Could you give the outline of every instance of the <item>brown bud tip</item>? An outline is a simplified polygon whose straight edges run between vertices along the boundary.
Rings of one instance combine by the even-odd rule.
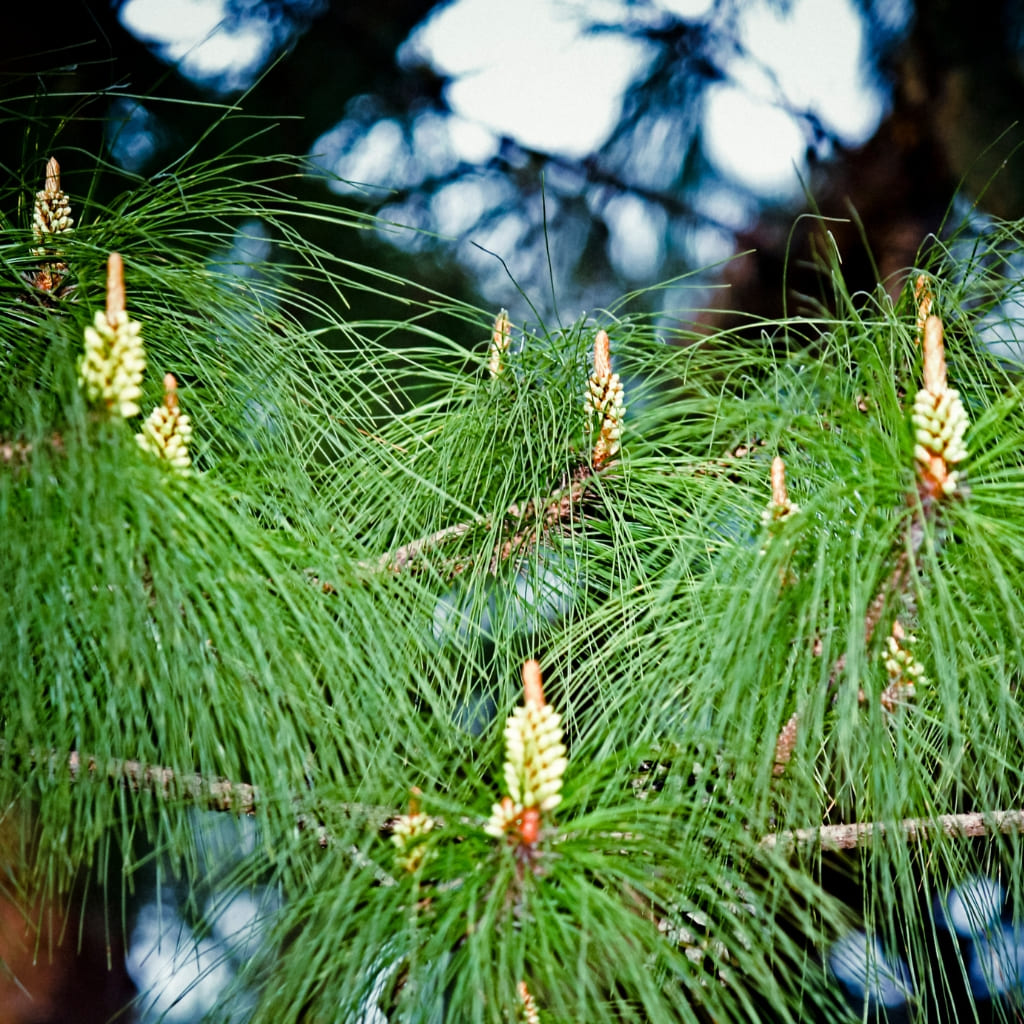
[[[931,311],[933,296],[927,275],[921,274],[915,279],[914,290],[915,298],[918,304],[918,329],[920,330]]]
[[[781,507],[786,507],[788,499],[785,476],[785,465],[783,459],[777,455],[773,460],[771,466],[771,480],[772,504]]]
[[[503,348],[507,345],[507,340],[511,332],[511,323],[506,309],[501,309],[495,318],[492,334],[492,340],[495,345]]]
[[[416,786],[412,786],[410,791],[411,793],[409,803],[409,812],[410,816],[418,814],[420,809],[420,803],[418,798],[421,794],[420,788]]]
[[[60,191],[60,167],[58,162],[55,157],[50,157],[47,163],[45,173],[45,190],[50,193],[55,193]]]
[[[943,325],[939,316],[929,315],[924,322],[923,357],[923,387],[935,396],[939,396],[946,390],[947,382],[943,335]]]
[[[529,659],[523,665],[522,674],[524,689],[524,700],[527,705],[532,704],[543,706],[545,702],[542,684],[540,665],[535,659]]]
[[[126,308],[123,263],[120,253],[112,252],[108,258],[106,305],[107,321],[113,325],[118,314],[124,312]]]
[[[177,389],[177,381],[175,377],[172,373],[167,373],[164,378],[164,403],[167,409],[173,412],[178,410]]]
[[[599,378],[610,375],[611,371],[610,356],[610,341],[607,332],[602,329],[597,332],[594,343],[594,375]]]

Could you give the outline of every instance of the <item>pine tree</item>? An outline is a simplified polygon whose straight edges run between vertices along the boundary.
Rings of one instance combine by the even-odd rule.
[[[156,852],[188,891],[200,891],[209,862],[196,810],[255,827],[233,863],[230,885],[260,895],[262,940],[218,1005],[216,1018],[268,1021],[706,1021],[839,1019],[943,1012],[960,989],[998,995],[994,1010],[1010,1019],[1021,1007],[1021,638],[1024,621],[1024,432],[1020,373],[977,342],[978,325],[1002,309],[1024,241],[1020,224],[1003,223],[973,247],[927,246],[901,294],[847,294],[834,259],[830,311],[709,335],[616,308],[560,326],[472,308],[309,245],[302,223],[333,218],[340,232],[368,226],[330,206],[292,206],[274,179],[242,184],[235,153],[128,187],[103,209],[63,190],[57,161],[24,172],[44,181],[30,216],[20,182],[4,194],[0,434],[0,562],[8,605],[0,636],[0,798],[20,837],[8,868],[25,907],[117,862],[126,890]],[[981,872],[998,875],[1003,906],[970,905],[953,954],[954,898]],[[229,250],[253,217],[274,234],[274,258],[240,269]],[[365,292],[404,309],[390,321],[348,315]]]

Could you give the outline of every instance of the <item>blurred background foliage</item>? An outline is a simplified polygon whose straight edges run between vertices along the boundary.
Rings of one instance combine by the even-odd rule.
[[[625,292],[700,270],[683,291],[667,287],[639,301],[669,319],[721,320],[703,308],[777,316],[787,295],[819,296],[821,289],[809,261],[824,229],[799,214],[815,209],[827,218],[852,292],[886,280],[892,288],[928,234],[969,209],[1010,219],[1021,214],[1024,188],[1016,119],[1024,106],[1024,5],[1017,0],[757,0],[603,0],[597,3],[551,0],[506,5],[498,0],[386,0],[370,5],[322,0],[223,0],[80,2],[61,3],[58,33],[41,33],[33,21],[8,14],[1,44],[5,94],[39,93],[37,112],[65,118],[55,139],[35,137],[33,153],[11,124],[0,144],[8,173],[58,151],[70,193],[81,195],[69,150],[102,153],[132,175],[173,175],[182,152],[214,153],[241,146],[272,161],[276,154],[308,154],[322,173],[291,177],[289,188],[300,202],[330,199],[378,214],[395,225],[340,239],[327,224],[310,241],[410,277],[424,286],[495,307],[521,305],[516,282],[543,316],[605,308]],[[248,116],[216,122],[213,103],[238,104]],[[250,232],[249,247],[274,243]]]

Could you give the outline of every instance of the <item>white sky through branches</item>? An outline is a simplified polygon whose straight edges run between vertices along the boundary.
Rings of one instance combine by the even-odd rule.
[[[711,266],[732,254],[730,231],[747,224],[756,204],[798,201],[808,173],[808,153],[827,158],[831,139],[853,148],[870,138],[885,112],[888,87],[873,74],[865,20],[855,0],[755,0],[733,4],[719,0],[457,0],[436,6],[397,49],[395,75],[423,66],[444,80],[445,109],[411,111],[405,119],[374,94],[338,96],[337,122],[312,143],[310,155],[333,191],[343,196],[372,196],[382,219],[414,229],[388,233],[389,244],[415,251],[428,232],[450,240],[469,238],[484,249],[462,246],[458,253],[481,295],[505,304],[507,281],[485,249],[532,267],[528,241],[536,214],[523,209],[523,197],[491,165],[503,142],[554,157],[545,181],[558,173],[557,160],[573,161],[599,151],[619,124],[628,89],[647,74],[658,48],[630,27],[663,28],[671,16],[701,27],[708,58],[719,76],[705,83],[698,108],[661,111],[664,152],[650,134],[641,153],[621,150],[614,160],[629,162],[627,177],[656,192],[673,189],[684,160],[681,138],[699,138],[700,152],[714,173],[705,175],[697,205],[706,215],[713,206],[716,220],[693,231],[688,258],[693,266]],[[228,17],[227,0],[127,0],[119,14],[126,27],[193,79],[226,97],[246,88],[302,29],[296,22],[259,17],[258,5]],[[664,209],[627,191],[620,195],[586,198],[606,225],[608,261],[623,283],[648,284],[664,272],[668,223]],[[137,128],[122,131],[115,159],[134,170],[153,147],[142,107],[121,112]],[[898,35],[910,20],[909,0],[891,0],[883,30]],[[290,18],[308,18],[324,0],[293,0]],[[584,306],[602,301],[587,295]]]
[[[452,140],[465,139],[468,161],[481,154],[481,132],[509,137],[527,147],[570,157],[586,156],[606,141],[620,114],[623,93],[650,57],[645,44],[620,32],[588,32],[591,23],[613,24],[638,12],[617,0],[584,3],[574,0],[456,0],[432,13],[416,28],[403,48],[451,79],[445,96],[461,123]],[[728,79],[710,87],[702,116],[706,151],[719,172],[742,187],[768,199],[796,192],[808,142],[807,133],[792,112],[807,112],[818,118],[847,145],[858,145],[871,135],[884,112],[884,94],[867,72],[864,22],[851,0],[797,0],[785,6],[761,1],[742,5],[737,24],[740,47],[722,61]],[[225,26],[224,0],[128,0],[120,12],[124,25],[192,77],[231,92],[247,85],[272,57],[275,41],[266,22],[256,17]],[[366,173],[389,165],[389,132],[378,132],[371,148],[364,147],[353,180],[367,181]],[[708,15],[711,0],[658,0],[647,12],[661,9],[692,20]]]

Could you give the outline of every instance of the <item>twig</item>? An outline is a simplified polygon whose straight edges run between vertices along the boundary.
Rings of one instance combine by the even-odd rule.
[[[506,560],[525,546],[532,535],[529,524],[541,518],[546,530],[570,517],[575,507],[581,503],[589,480],[611,468],[615,463],[607,462],[600,465],[582,464],[551,493],[540,508],[531,500],[523,506],[515,502],[506,509],[505,518],[521,525],[506,541],[498,545],[492,558],[491,573],[495,572],[499,563]],[[361,563],[360,567],[366,571],[399,573],[430,550],[452,539],[463,536],[476,527],[490,530],[494,520],[481,516],[472,521],[460,522],[440,529],[424,537],[408,542],[381,557],[376,563]],[[750,444],[742,444],[729,451],[726,459],[708,459],[689,471],[696,475],[732,469],[736,461],[747,457],[765,445],[765,440],[756,439]],[[328,593],[337,589],[331,584],[324,584]]]
[[[380,571],[400,572],[412,561],[431,549],[450,539],[464,535],[476,526],[488,526],[491,521],[482,517],[474,522],[465,522],[457,523],[441,529],[429,535],[410,542],[387,554],[381,558],[378,567]]]
[[[523,525],[495,550],[491,565],[492,574],[500,562],[506,560],[527,544],[532,534],[529,524],[541,518],[546,529],[569,518],[582,500],[589,480],[612,468],[616,463],[606,462],[600,465],[582,464],[551,493],[540,508],[531,499],[522,508],[519,503],[511,504],[505,512],[506,519]],[[493,520],[482,516],[471,522],[461,522],[441,529],[429,535],[407,543],[383,556],[376,564],[365,563],[360,567],[373,571],[399,572],[431,549],[451,539],[465,535],[475,527],[490,529]],[[693,475],[714,474],[722,470],[733,470],[737,461],[750,457],[766,444],[765,440],[755,438],[750,444],[743,443],[730,450],[725,458],[708,459],[689,469]]]
[[[198,773],[180,773],[169,767],[150,765],[140,761],[127,759],[112,759],[102,764],[94,757],[84,757],[75,750],[68,755],[67,766],[72,782],[84,775],[91,778],[104,778],[125,783],[134,793],[151,792],[165,799],[182,799],[194,802],[205,809],[250,815],[255,812],[259,798],[258,788],[253,785],[221,778],[210,780]],[[57,754],[49,758],[51,764],[57,761]]]
[[[47,754],[31,751],[24,755],[29,764],[46,769],[51,774],[66,768],[72,783],[87,779],[122,784],[135,793],[151,793],[167,801],[179,800],[193,803],[201,809],[252,816],[263,801],[259,788],[252,784],[221,778],[210,779],[197,772],[180,772],[171,767],[147,764],[139,760],[114,758],[105,761],[73,751],[65,756],[55,752]],[[379,830],[386,829],[397,814],[394,808],[360,803],[344,803],[331,805],[350,817],[364,819],[369,827]],[[333,838],[323,825],[308,813],[297,811],[296,824],[299,829],[314,832],[321,847],[327,847]],[[9,753],[0,745],[0,755]]]
[[[490,572],[495,575],[499,565],[527,547],[536,534],[531,525],[539,521],[546,532],[560,523],[571,519],[577,506],[582,503],[589,480],[614,464],[607,461],[601,468],[584,464],[577,468],[567,486],[564,482],[561,487],[550,495],[545,503],[538,508],[531,499],[522,511],[517,503],[507,509],[507,517],[523,524],[508,540],[496,547],[490,566]]]
[[[0,440],[0,463],[8,465],[23,465],[28,462],[34,450],[34,445],[30,442],[19,440]],[[48,440],[49,447],[58,452],[63,451],[63,439],[60,433],[55,432]]]
[[[532,534],[530,524],[540,521],[546,530],[571,517],[575,508],[582,500],[589,480],[614,464],[607,463],[600,468],[584,464],[580,466],[539,504],[531,500],[522,505],[514,503],[506,509],[505,520],[519,526],[507,539],[496,546],[491,562],[491,573],[495,572],[499,564],[523,548]],[[381,557],[376,563],[362,563],[360,567],[369,571],[399,573],[424,554],[450,540],[465,535],[475,528],[491,529],[494,520],[481,516],[471,521],[459,522],[407,543]]]
[[[952,838],[975,838],[1024,833],[1024,809],[940,815],[934,818],[908,818],[892,825],[881,822],[867,822],[832,825],[786,831],[765,835],[759,842],[763,848],[790,852],[819,846],[823,849],[848,850],[870,846],[876,840],[892,836],[904,842],[921,841],[940,834]]]

